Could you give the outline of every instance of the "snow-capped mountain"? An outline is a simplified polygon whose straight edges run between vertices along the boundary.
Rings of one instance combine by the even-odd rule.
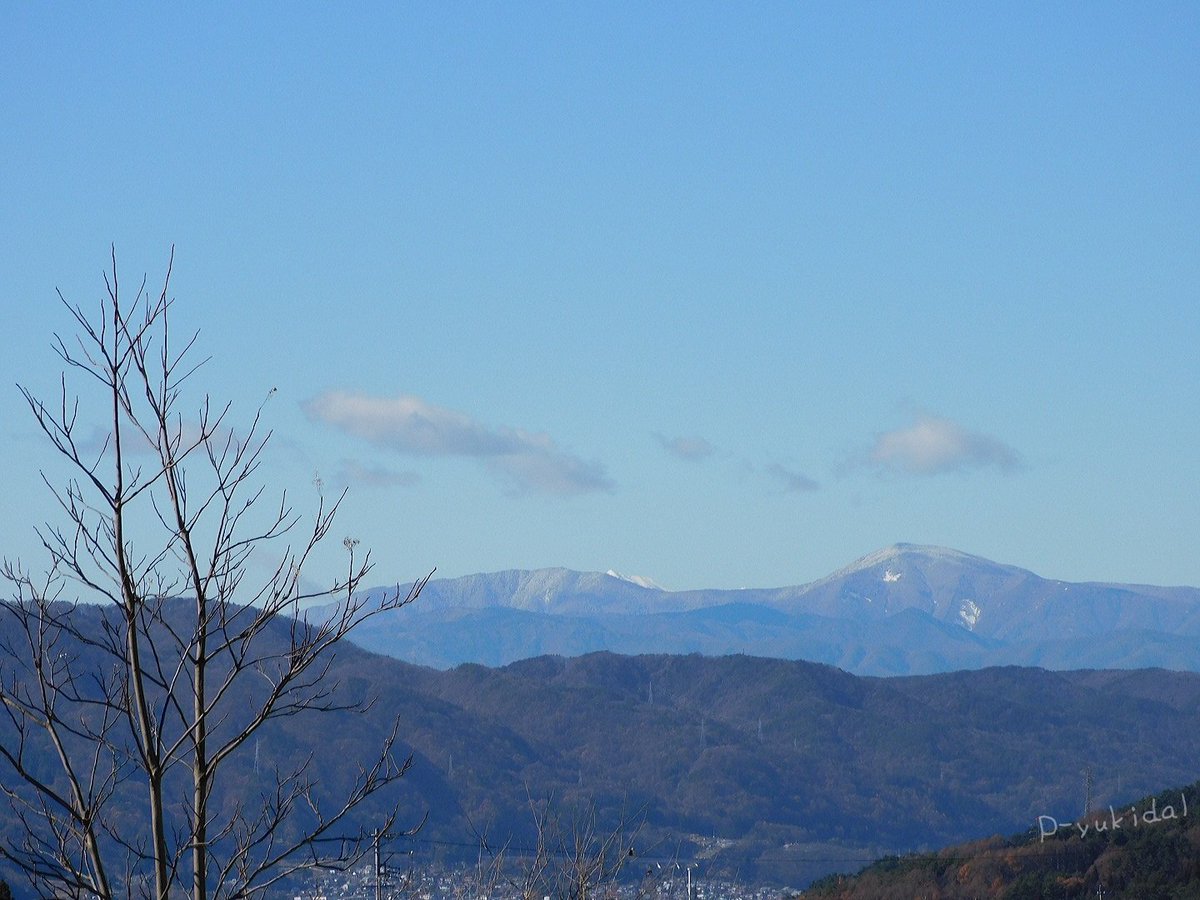
[[[790,587],[667,592],[646,578],[555,569],[498,572],[430,582],[414,606],[370,620],[354,636],[365,647],[414,662],[444,667],[468,661],[496,665],[546,653],[572,656],[597,650],[631,653],[736,653],[827,662],[860,674],[928,673],[1003,664],[1038,665],[1055,669],[1153,666],[1200,671],[1200,588],[1065,582],[1043,578],[1026,570],[946,548],[899,544],[874,552],[811,584]]]
[[[640,587],[658,590],[666,590],[652,580],[644,576],[630,575],[624,575],[612,569],[608,569],[605,574],[610,577],[614,578],[634,584]]]

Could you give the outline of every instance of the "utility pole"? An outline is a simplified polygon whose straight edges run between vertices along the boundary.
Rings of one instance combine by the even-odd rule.
[[[380,854],[379,850],[380,836],[378,829],[372,830],[373,848],[375,891],[375,900],[382,900],[381,871]]]

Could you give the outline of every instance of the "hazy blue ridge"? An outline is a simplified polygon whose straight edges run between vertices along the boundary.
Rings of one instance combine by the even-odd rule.
[[[863,675],[922,674],[1014,664],[1060,669],[1160,667],[1200,672],[1200,588],[1065,582],[1047,579],[1025,570],[945,548],[898,544],[871,554],[813,583],[791,587],[668,591],[608,574],[553,569],[501,572],[432,581],[413,607],[374,618],[356,632],[353,639],[365,648],[419,664],[447,668],[467,661],[497,666],[539,654],[576,656],[590,652],[748,654],[828,663]]]

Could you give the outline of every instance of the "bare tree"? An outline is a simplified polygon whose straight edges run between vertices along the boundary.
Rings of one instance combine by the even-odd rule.
[[[399,750],[396,726],[356,771],[346,792],[331,801],[301,760],[274,773],[258,795],[216,798],[222,775],[254,753],[267,725],[292,716],[352,709],[365,700],[346,697],[331,674],[332,651],[359,621],[413,601],[430,576],[370,603],[358,592],[373,563],[347,538],[347,567],[328,588],[311,589],[303,575],[315,550],[330,534],[341,499],[318,499],[311,519],[296,514],[285,497],[269,502],[258,478],[270,433],[261,426],[261,406],[240,436],[227,425],[231,407],[198,395],[188,410],[184,395],[197,368],[194,333],[176,345],[170,327],[170,263],[160,292],[148,292],[143,278],[131,302],[120,293],[115,251],[98,315],[63,300],[80,330],[73,340],[54,339],[64,368],[57,397],[49,404],[21,387],[36,422],[71,472],[61,483],[42,473],[58,505],[59,522],[37,530],[50,561],[43,576],[9,559],[2,566],[12,592],[0,602],[0,763],[9,770],[0,781],[24,834],[0,853],[27,873],[41,895],[63,897],[240,898],[261,892],[304,865],[355,861],[369,848],[370,832],[355,824],[354,809],[403,777],[410,761]],[[304,610],[321,599],[335,611],[310,618]],[[91,395],[76,394],[71,376],[81,376]],[[386,831],[394,826],[394,812],[371,826]]]
[[[631,815],[623,811],[612,828],[601,825],[595,803],[562,809],[552,796],[540,801],[528,796],[534,844],[520,848],[510,843],[494,847],[483,830],[473,827],[480,849],[476,869],[465,884],[471,896],[501,895],[528,900],[550,897],[554,900],[592,900],[619,896],[622,883],[628,887],[623,896],[642,900],[657,892],[661,878],[661,865],[642,866],[647,847],[637,847],[646,815],[645,808]]]

